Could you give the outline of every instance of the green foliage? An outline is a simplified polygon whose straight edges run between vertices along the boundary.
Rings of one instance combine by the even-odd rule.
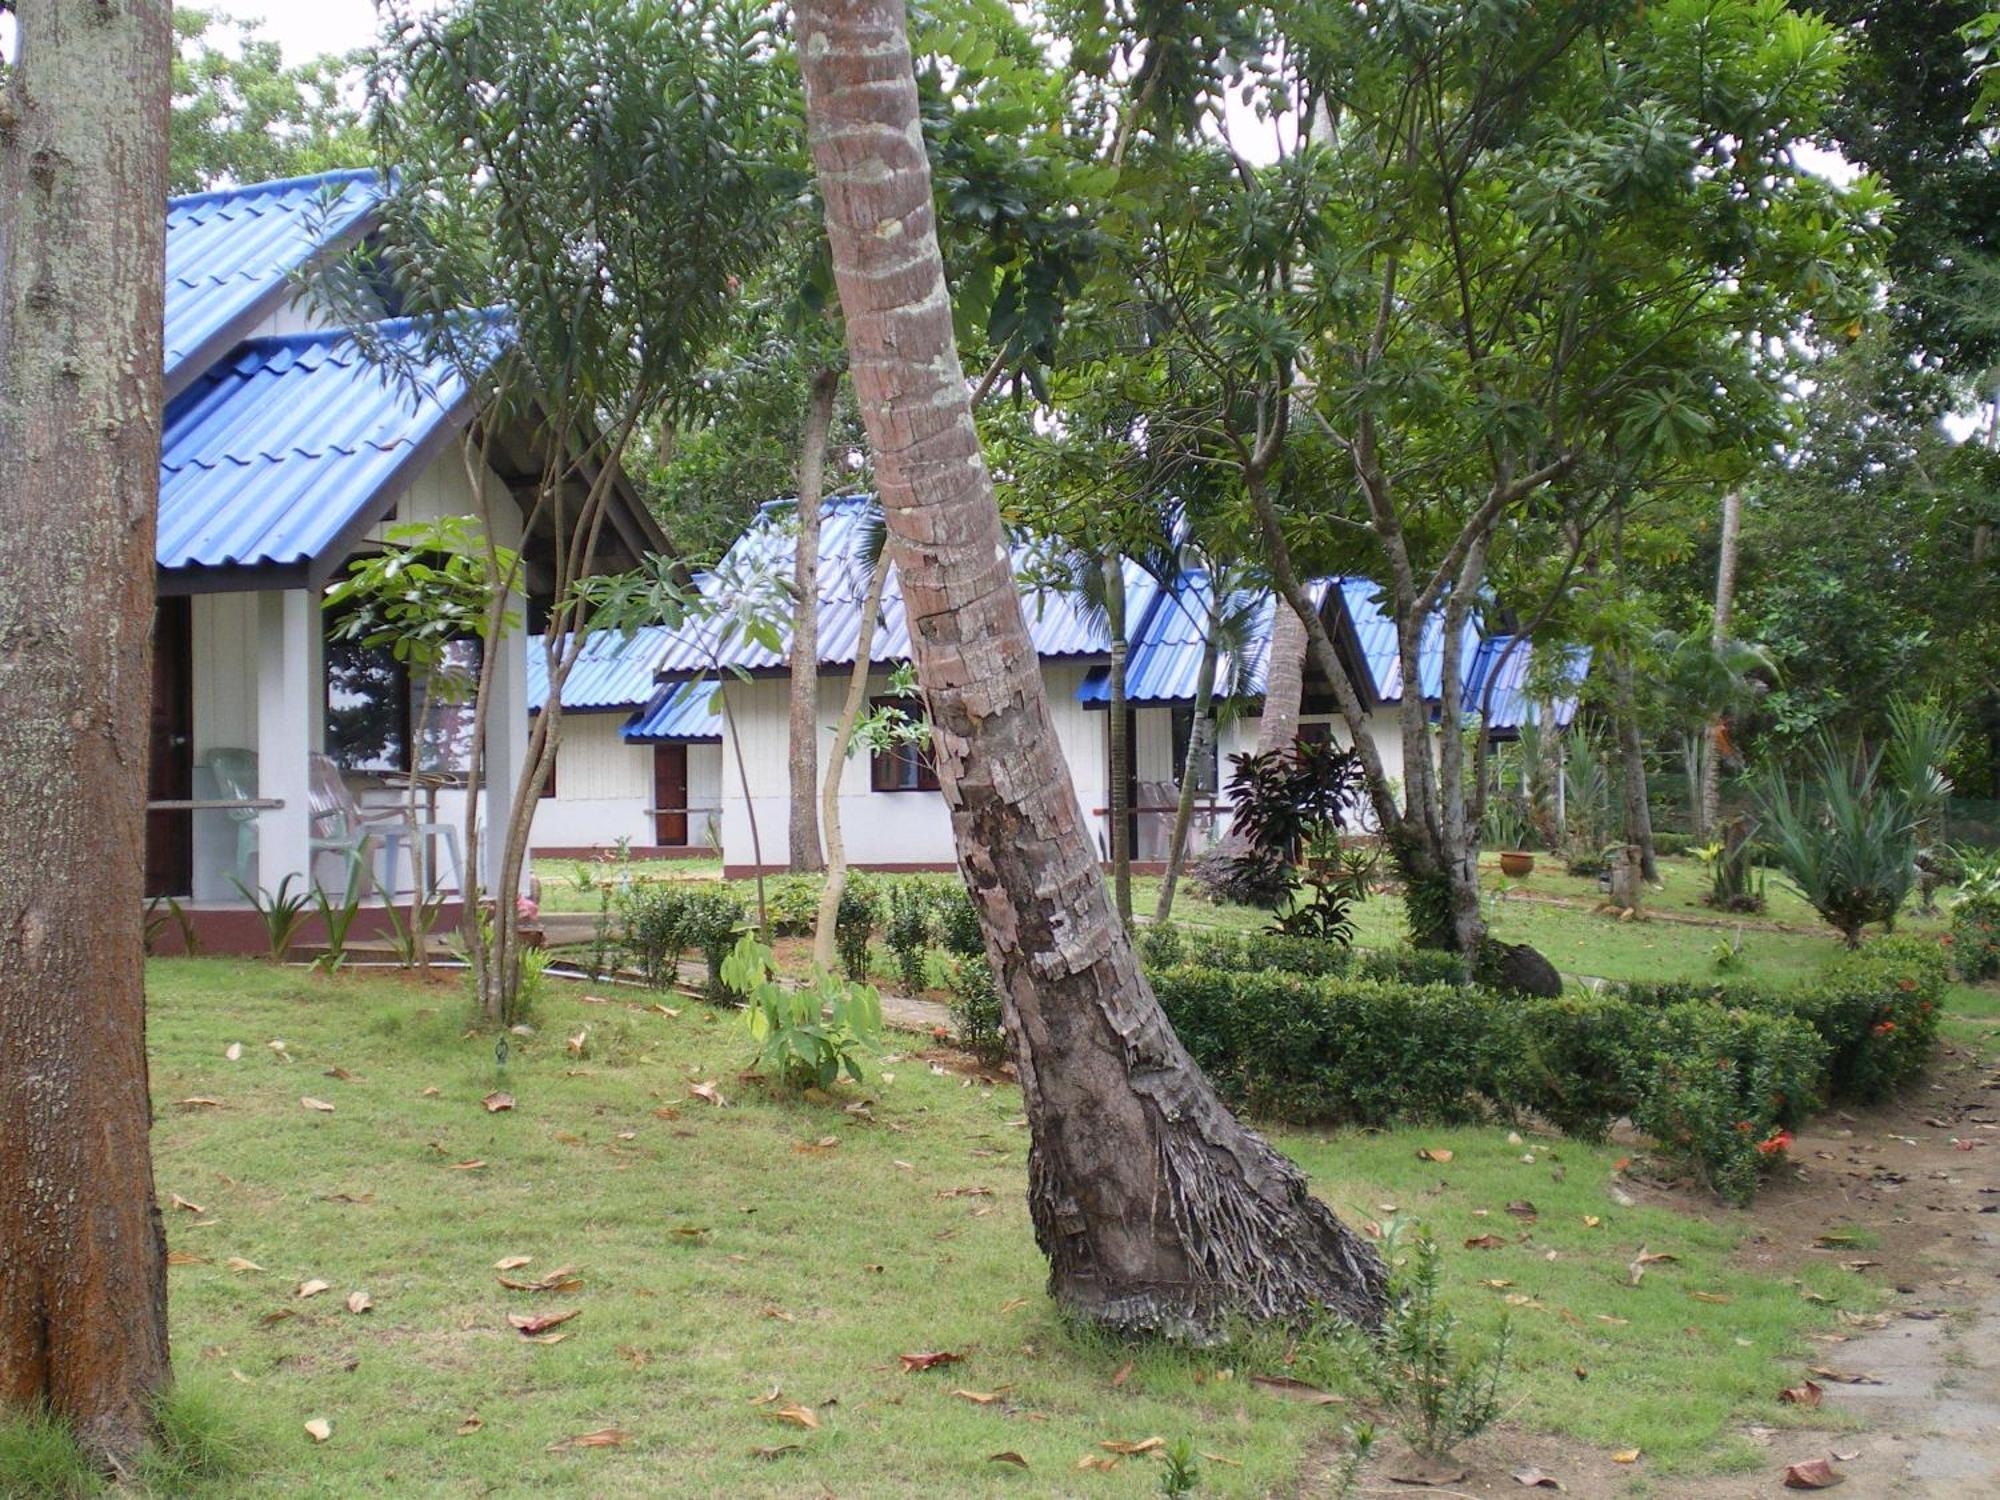
[[[879,997],[874,988],[822,973],[812,987],[791,988],[777,981],[771,950],[746,931],[721,965],[722,982],[745,1003],[747,1028],[757,1048],[754,1067],[772,1071],[786,1088],[831,1088],[843,1074],[858,1082],[862,1079],[861,1052],[879,1049],[882,1025]]]
[[[1162,1452],[1163,1466],[1160,1483],[1160,1493],[1164,1500],[1182,1500],[1200,1487],[1200,1472],[1196,1457],[1196,1450],[1191,1440],[1184,1436],[1174,1440]]]
[[[1609,996],[1569,995],[1552,999],[1522,999],[1495,1011],[1486,1042],[1486,1077],[1488,1090],[1511,1110],[1537,1113],[1568,1135],[1588,1141],[1601,1141],[1615,1121],[1631,1113],[1637,1104],[1654,1030],[1654,1013],[1627,1000]]]
[[[911,996],[921,995],[928,983],[927,969],[932,927],[933,901],[925,887],[906,881],[888,882],[885,897],[884,938],[894,957],[904,991]]]
[[[1008,1048],[1000,997],[989,962],[983,951],[953,959],[946,982],[950,993],[950,1010],[954,1033],[961,1046],[985,1063],[994,1064],[1006,1059]]]
[[[253,908],[264,928],[271,962],[284,962],[312,907],[312,892],[294,893],[291,888],[297,875],[286,874],[274,894],[261,887],[254,891],[232,876],[232,882]]]
[[[1774,1002],[1811,1026],[1828,1048],[1822,1090],[1831,1101],[1877,1104],[1921,1076],[1931,1060],[1945,1001],[1950,969],[1946,951],[1935,941],[1913,937],[1883,938],[1828,965],[1819,977],[1778,994]]]
[[[1311,880],[1312,901],[1293,907],[1302,879],[1298,861],[1309,851],[1338,850],[1338,830],[1352,808],[1359,789],[1359,764],[1353,753],[1330,743],[1298,740],[1285,750],[1235,756],[1229,787],[1232,831],[1247,841],[1244,849],[1211,884],[1219,897],[1281,913],[1275,930],[1345,942],[1352,937],[1347,908],[1366,891],[1353,873]]]
[[[41,1411],[22,1411],[11,1407],[0,1411],[0,1481],[4,1481],[8,1494],[23,1496],[30,1500],[78,1500],[101,1493],[101,1480],[66,1425]]]
[[[1785,877],[1828,923],[1839,931],[1850,948],[1858,946],[1862,929],[1871,922],[1891,923],[1915,880],[1916,820],[1904,795],[1878,781],[1879,754],[1844,757],[1830,739],[1821,739],[1812,776],[1801,786],[1780,773],[1766,777],[1757,793],[1767,839]]]
[[[325,591],[323,606],[331,623],[329,637],[385,650],[452,702],[471,698],[477,682],[451,669],[451,646],[466,639],[486,640],[493,625],[492,604],[502,583],[515,569],[517,555],[509,549],[489,546],[480,524],[468,517],[455,516],[389,526],[382,546],[352,560],[346,576]],[[502,632],[519,627],[518,614],[509,611],[497,622]]]
[[[724,963],[744,924],[745,916],[741,893],[727,886],[712,887],[706,885],[687,892],[683,909],[684,932],[689,946],[700,953],[708,974],[707,998],[719,1002],[730,993],[722,972]]]
[[[969,893],[961,883],[937,897],[936,914],[938,936],[946,951],[960,958],[983,958],[987,951],[977,909]]]
[[[874,927],[879,917],[882,898],[872,882],[858,873],[850,873],[843,888],[836,915],[836,943],[843,972],[850,981],[866,981],[869,968],[869,946]]]
[[[637,884],[617,895],[622,946],[636,961],[647,984],[655,989],[666,989],[678,981],[679,961],[691,943],[687,918],[689,890],[679,882]]]
[[[1658,1031],[1632,1120],[1654,1137],[1665,1156],[1689,1170],[1700,1182],[1731,1202],[1748,1202],[1764,1168],[1781,1157],[1790,1142],[1789,1127],[1801,1123],[1816,1100],[1827,1057],[1827,1046],[1806,1022],[1787,1015],[1692,1001],[1668,1007],[1658,1017]]]
[[[1950,939],[1954,969],[1962,978],[1974,982],[2000,976],[2000,855],[1962,854],[1963,876],[1951,909]]]
[[[361,908],[361,893],[357,884],[349,888],[341,902],[335,903],[317,886],[311,892],[314,905],[321,919],[325,937],[325,950],[315,961],[314,966],[323,972],[334,973],[345,963],[348,936]]]
[[[1404,1256],[1400,1225],[1384,1244],[1391,1271],[1389,1304],[1382,1329],[1375,1336],[1353,1335],[1364,1344],[1356,1364],[1369,1392],[1413,1451],[1430,1458],[1446,1457],[1459,1443],[1481,1434],[1500,1415],[1500,1385],[1506,1370],[1512,1328],[1504,1321],[1491,1345],[1467,1349],[1460,1336],[1458,1319],[1443,1297],[1442,1250],[1428,1232],[1418,1227]]]
[[[824,884],[824,875],[791,872],[769,880],[766,890],[766,914],[774,935],[798,935],[811,933],[815,927],[819,900]]]

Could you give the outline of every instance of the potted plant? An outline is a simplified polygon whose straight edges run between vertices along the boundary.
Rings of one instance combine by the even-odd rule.
[[[1511,879],[1523,878],[1531,874],[1535,867],[1535,857],[1532,852],[1516,849],[1508,849],[1500,852],[1499,857],[1500,868],[1503,875]]]

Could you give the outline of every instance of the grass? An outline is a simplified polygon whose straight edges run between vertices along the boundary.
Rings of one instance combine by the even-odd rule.
[[[1154,1487],[1153,1460],[1128,1459],[1110,1473],[1075,1468],[1104,1441],[1186,1437],[1206,1453],[1203,1494],[1249,1497],[1287,1488],[1347,1417],[1266,1394],[1247,1377],[1296,1369],[1271,1337],[1208,1352],[1119,1346],[1067,1325],[1049,1304],[1025,1206],[1025,1137],[1016,1093],[900,1056],[859,1089],[818,1101],[774,1099],[736,1074],[748,1050],[736,1019],[690,1002],[676,1016],[582,1003],[583,990],[562,985],[501,1072],[491,1036],[468,1029],[458,989],[217,959],[151,964],[156,1174],[169,1221],[173,1338],[182,1387],[198,1400],[208,1447],[245,1446],[241,1462],[188,1462],[155,1492],[201,1496],[712,1495],[1131,1495]],[[1751,1461],[1740,1425],[1794,1420],[1774,1399],[1835,1309],[1731,1263],[1750,1222],[1614,1201],[1616,1151],[1492,1128],[1277,1137],[1351,1220],[1423,1219],[1446,1245],[1449,1292],[1475,1340],[1512,1319],[1517,1365],[1507,1390],[1511,1418],[1594,1445],[1641,1448],[1652,1473],[1727,1468]],[[48,1435],[19,1424],[0,1429],[0,1494],[66,1493],[31,1487]],[[522,1277],[574,1266],[580,1289],[541,1295],[500,1287],[494,1262],[532,1255]],[[1835,1266],[1801,1265],[1802,1288],[1862,1308],[1872,1293]],[[535,1345],[507,1326],[508,1313],[577,1309],[560,1342]],[[897,1355],[941,1349],[964,1362],[906,1375]],[[630,1435],[620,1446],[555,1448],[606,1426]],[[1678,1256],[1628,1284],[1639,1246]],[[731,1102],[720,1109],[688,1096],[690,1080],[714,1081]],[[774,1414],[789,1405],[809,1410],[818,1427],[793,1426]],[[517,1107],[489,1114],[479,1101],[500,1087]],[[323,1445],[304,1431],[314,1417],[333,1424]],[[1418,1160],[1418,1147],[1450,1149],[1448,1164]],[[1532,1225],[1506,1209],[1520,1199],[1539,1210]],[[349,1313],[352,1291],[366,1291],[374,1309]],[[1460,1248],[1490,1231],[1502,1249]]]

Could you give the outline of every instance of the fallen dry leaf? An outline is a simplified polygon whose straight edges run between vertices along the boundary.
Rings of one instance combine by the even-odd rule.
[[[1610,1456],[1614,1463],[1623,1464],[1632,1464],[1637,1462],[1641,1455],[1641,1450],[1636,1447],[1614,1451]]]
[[[993,1404],[1001,1399],[1000,1393],[978,1392],[962,1388],[952,1390],[949,1394],[953,1397],[963,1399],[974,1404],[983,1405]]]
[[[283,1321],[297,1316],[296,1311],[289,1309],[278,1309],[263,1314],[259,1319],[260,1326],[271,1326]]]
[[[1024,1469],[1030,1468],[1028,1460],[1018,1452],[1009,1450],[988,1455],[988,1462],[1009,1464]]]
[[[300,1096],[300,1105],[309,1111],[334,1113],[335,1106],[329,1102],[310,1096]]]
[[[170,1266],[179,1266],[205,1264],[204,1258],[187,1251],[170,1251],[166,1258],[166,1264]]]
[[[465,1436],[480,1430],[485,1425],[482,1418],[474,1413],[468,1415],[462,1423],[455,1429],[455,1436]]]
[[[574,1268],[565,1266],[534,1280],[521,1280],[502,1275],[497,1276],[498,1282],[506,1289],[539,1293],[582,1289],[583,1282],[575,1273]]]
[[[526,1255],[514,1255],[505,1257],[494,1263],[494,1270],[503,1272],[519,1269],[532,1263],[533,1257]]]
[[[558,1331],[539,1335],[524,1335],[524,1341],[541,1345],[552,1345],[564,1341],[568,1336],[567,1332]]]
[[[1450,1149],[1438,1148],[1419,1148],[1416,1152],[1417,1159],[1442,1164],[1449,1163],[1453,1158],[1453,1153]]]
[[[898,1357],[905,1373],[921,1372],[947,1365],[961,1362],[965,1359],[962,1354],[946,1351],[917,1353],[901,1353]]]
[[[325,1280],[317,1279],[311,1279],[299,1284],[295,1291],[295,1296],[300,1299],[309,1298],[320,1294],[329,1289],[331,1284]]]
[[[195,1110],[207,1108],[222,1108],[222,1100],[209,1096],[191,1096],[177,1101],[177,1107],[184,1110]]]
[[[1295,1378],[1252,1375],[1249,1380],[1253,1386],[1274,1395],[1312,1405],[1344,1404],[1343,1398]]]
[[[172,1193],[169,1198],[172,1207],[200,1215],[208,1212],[205,1208],[182,1197],[176,1193]]]
[[[234,1272],[260,1272],[265,1269],[255,1262],[242,1257],[230,1257],[225,1263],[228,1269]]]
[[[1480,1236],[1469,1238],[1464,1242],[1465,1248],[1486,1250],[1502,1248],[1506,1242],[1502,1237],[1489,1232]]]
[[[1783,1473],[1783,1483],[1788,1488],[1804,1490],[1815,1490],[1829,1488],[1842,1482],[1844,1476],[1838,1474],[1825,1458],[1815,1458],[1788,1465]]]
[[[1692,1299],[1706,1303],[1720,1305],[1729,1303],[1732,1299],[1727,1295],[1695,1290],[1690,1290],[1689,1295]]]
[[[1508,1214],[1525,1220],[1532,1221],[1538,1218],[1538,1210],[1535,1204],[1528,1200],[1523,1199],[1509,1202],[1506,1206],[1505,1210]]]
[[[340,1066],[335,1066],[326,1070],[323,1075],[344,1082],[366,1082],[366,1079],[359,1076]]]
[[[515,1105],[514,1095],[503,1091],[494,1091],[483,1097],[481,1102],[487,1112],[500,1112],[512,1110]]]
[[[556,1452],[574,1449],[621,1446],[630,1440],[630,1433],[614,1427],[606,1427],[591,1432],[562,1439],[548,1445],[545,1451]]]
[[[758,1446],[750,1450],[751,1456],[766,1461],[773,1461],[786,1455],[805,1451],[800,1444],[786,1444]]]
[[[507,1320],[510,1325],[525,1335],[537,1335],[579,1316],[581,1309],[573,1309],[568,1311],[536,1315],[518,1314],[509,1314]]]
[[[1002,1304],[999,1310],[1003,1315],[1027,1305],[1029,1300],[1025,1297],[1015,1297]]]
[[[350,1314],[361,1315],[371,1311],[374,1305],[370,1296],[366,1291],[357,1290],[350,1293],[346,1300],[346,1305]]]
[[[304,1429],[316,1443],[323,1443],[329,1440],[332,1430],[330,1422],[323,1418],[315,1418],[304,1422]]]
[[[773,1419],[810,1430],[817,1430],[820,1425],[819,1420],[810,1407],[794,1404],[773,1410],[770,1414]]]
[[[1134,1362],[1127,1361],[1112,1375],[1110,1383],[1113,1388],[1122,1388],[1134,1371]]]
[[[227,1060],[233,1062],[240,1060],[243,1053],[242,1043],[231,1043],[225,1050],[224,1055]]]
[[[1080,1458],[1074,1467],[1080,1471],[1099,1471],[1108,1472],[1118,1467],[1120,1459],[1103,1455],[1091,1454]]]
[[[1783,1403],[1812,1408],[1820,1406],[1824,1395],[1823,1388],[1809,1379],[1797,1386],[1784,1389],[1779,1393],[1779,1400]]]
[[[588,1030],[584,1028],[574,1035],[567,1038],[567,1050],[570,1054],[580,1058],[585,1055],[587,1044]]]
[[[698,1081],[689,1084],[688,1089],[690,1096],[702,1099],[717,1107],[725,1107],[727,1102],[718,1088],[711,1083]]]
[[[1564,1488],[1558,1481],[1538,1468],[1531,1466],[1514,1471],[1511,1477],[1518,1483],[1526,1487],[1550,1489],[1560,1491]]]
[[[1165,1440],[1158,1436],[1152,1436],[1142,1440],[1135,1441],[1107,1440],[1100,1443],[1100,1447],[1111,1453],[1129,1456],[1141,1455],[1165,1447]]]

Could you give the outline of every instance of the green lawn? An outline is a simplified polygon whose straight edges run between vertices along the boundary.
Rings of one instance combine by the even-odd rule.
[[[1129,1495],[1152,1490],[1134,1458],[1109,1473],[1075,1468],[1105,1441],[1188,1437],[1206,1453],[1203,1494],[1255,1496],[1290,1487],[1306,1455],[1346,1418],[1265,1393],[1247,1377],[1286,1371],[1275,1341],[1200,1353],[1116,1347],[1065,1326],[1048,1304],[1024,1206],[1024,1137],[1015,1093],[895,1057],[863,1088],[817,1103],[773,1099],[737,1074],[748,1050],[737,1019],[688,1002],[677,1016],[582,1002],[583,989],[558,985],[534,1040],[516,1039],[503,1074],[490,1035],[469,1030],[460,990],[214,959],[151,964],[157,1175],[169,1223],[174,1347],[182,1383],[253,1447],[250,1469],[195,1492],[215,1496],[738,1496]],[[1420,1215],[1445,1243],[1452,1294],[1474,1336],[1510,1315],[1517,1334],[1512,1419],[1608,1448],[1641,1447],[1646,1473],[1733,1466],[1751,1457],[1734,1433],[1744,1422],[1786,1423],[1775,1396],[1834,1309],[1729,1264],[1748,1221],[1618,1205],[1610,1194],[1616,1152],[1489,1128],[1278,1137],[1342,1214],[1361,1221]],[[530,1255],[517,1280],[572,1267],[582,1286],[545,1295],[502,1288],[495,1262]],[[1853,1275],[1816,1263],[1798,1268],[1808,1288],[1857,1308],[1872,1294]],[[556,1343],[529,1343],[507,1315],[573,1310]],[[1630,1287],[1627,1267],[1641,1245],[1679,1256]],[[897,1356],[942,1349],[964,1362],[906,1375]],[[621,1445],[562,1449],[562,1440],[611,1426],[629,1435]],[[730,1102],[721,1109],[688,1096],[690,1080],[714,1081]],[[496,1088],[513,1093],[515,1109],[489,1114],[480,1099]],[[1504,1210],[1521,1198],[1540,1209],[1532,1227]],[[1508,1241],[1497,1251],[1460,1248],[1488,1231]],[[10,1489],[7,1435],[0,1431],[0,1494]],[[1419,1161],[1417,1147],[1449,1148],[1448,1165]],[[303,1424],[319,1417],[333,1434],[315,1446]],[[811,1413],[812,1429],[776,1416],[789,1406]],[[1018,1452],[1029,1471],[988,1458]]]

